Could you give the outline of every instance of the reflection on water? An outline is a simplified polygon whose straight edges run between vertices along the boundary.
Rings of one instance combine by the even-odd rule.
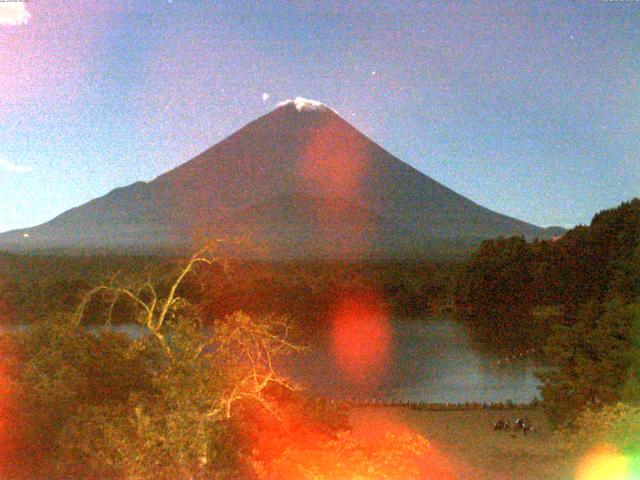
[[[146,328],[138,324],[115,324],[107,327],[99,325],[90,325],[86,327],[88,331],[96,333],[105,328],[107,328],[112,331],[117,332],[124,333],[135,339],[139,339],[147,334]],[[11,332],[21,331],[29,328],[29,324],[16,324],[14,325],[0,325],[0,334]]]
[[[443,403],[478,402],[503,402],[509,400],[518,403],[529,402],[538,396],[539,382],[532,373],[540,367],[531,360],[524,359],[514,360],[507,364],[475,351],[468,336],[459,324],[445,319],[393,321],[393,361],[381,385],[374,391],[368,391],[350,384],[340,373],[331,357],[327,338],[323,338],[313,345],[309,354],[287,365],[290,374],[298,381],[320,395],[339,398],[395,400]]]
[[[537,397],[539,381],[532,373],[540,366],[531,360],[521,359],[506,363],[479,353],[474,349],[466,332],[455,322],[445,319],[392,321],[393,331],[391,363],[381,384],[373,391],[361,386],[351,384],[340,372],[331,356],[328,337],[318,338],[307,354],[288,359],[283,366],[293,378],[316,394],[334,398],[391,400],[442,403],[483,402],[503,402],[509,400],[518,403],[526,403]],[[136,324],[112,325],[113,330],[126,333],[135,339],[146,333],[144,327]],[[90,330],[95,331],[101,327],[91,326]]]
[[[108,327],[111,331],[128,334],[132,339],[139,339],[149,334],[149,331],[143,326],[139,324],[135,323],[129,324],[123,324],[111,325]],[[96,333],[105,328],[104,326],[91,325],[86,328],[90,331]]]

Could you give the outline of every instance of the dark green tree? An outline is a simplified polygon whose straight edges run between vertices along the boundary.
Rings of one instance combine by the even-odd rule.
[[[458,280],[455,295],[455,306],[457,315],[481,338],[504,347],[517,348],[529,345],[531,341],[532,278],[530,273],[532,257],[530,246],[520,237],[500,238],[483,242],[479,249],[469,261]]]
[[[634,364],[634,358],[638,353],[637,337],[638,333],[638,307],[615,300],[603,305],[592,302],[583,306],[573,324],[556,324],[545,348],[545,357],[551,368],[540,373],[542,398],[549,417],[555,424],[563,424],[572,422],[579,413],[586,409],[596,409],[621,399],[630,380],[631,368]]]

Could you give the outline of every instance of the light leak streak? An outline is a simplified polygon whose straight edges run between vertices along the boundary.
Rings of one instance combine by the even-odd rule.
[[[0,25],[13,26],[19,26],[27,24],[31,17],[30,11],[29,13],[24,2],[0,1]]]
[[[630,466],[630,459],[611,445],[605,444],[595,448],[586,455],[579,463],[576,474],[576,480],[636,480],[640,479],[640,475],[632,473]]]
[[[258,476],[261,480],[452,480],[458,478],[451,462],[433,443],[404,424],[396,413],[375,409],[358,409],[351,417],[352,428],[334,435],[327,434],[326,430],[309,418],[306,412],[296,412],[294,416],[281,413],[279,420],[272,420],[267,426],[258,421],[253,447],[255,465],[259,465]]]
[[[392,346],[393,334],[388,307],[380,295],[373,293],[351,293],[339,300],[331,317],[331,347],[334,361],[347,380],[354,384],[372,387],[378,385],[389,366],[392,358]]]

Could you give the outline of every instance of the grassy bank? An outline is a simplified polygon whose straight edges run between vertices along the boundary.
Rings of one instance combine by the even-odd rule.
[[[574,477],[575,461],[566,458],[559,452],[550,427],[541,409],[537,408],[521,408],[498,410],[469,409],[463,410],[434,410],[405,407],[370,407],[362,406],[351,409],[350,421],[354,426],[375,424],[383,409],[388,421],[404,426],[424,436],[450,463],[460,480],[566,480]],[[536,430],[526,436],[517,432],[493,431],[493,425],[497,419],[509,420],[512,424],[518,417],[528,417]]]

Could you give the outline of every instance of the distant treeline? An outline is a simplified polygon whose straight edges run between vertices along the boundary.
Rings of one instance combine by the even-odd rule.
[[[212,321],[240,309],[252,313],[280,313],[307,322],[322,321],[338,296],[352,293],[375,294],[384,298],[396,316],[417,316],[438,314],[451,309],[452,288],[460,263],[423,260],[399,261],[359,261],[355,262],[322,260],[277,262],[229,260],[225,268],[217,264],[199,269],[198,273],[186,279],[180,293],[202,309],[203,317]],[[124,279],[135,277],[142,279],[147,276],[156,282],[170,278],[179,259],[164,257],[118,256],[38,256],[0,254],[0,320],[4,323],[28,323],[51,317],[55,313],[65,314],[74,310],[86,292],[96,285],[113,281],[113,277]],[[117,307],[114,320],[125,323],[132,320],[130,310],[123,305],[121,309]],[[103,321],[97,313],[91,319],[96,322]],[[104,311],[96,306],[95,311]]]
[[[160,264],[159,258],[142,256],[104,256],[26,255],[17,255],[0,252],[0,324],[27,323],[51,318],[56,315],[68,313],[75,309],[86,292],[96,285],[108,279],[118,272],[126,273],[141,272]]]
[[[454,298],[456,316],[464,321],[485,344],[516,349],[540,348],[544,345],[554,324],[572,325],[583,306],[590,303],[602,304],[614,300],[624,303],[632,303],[640,295],[640,199],[634,199],[613,209],[602,211],[594,216],[590,226],[577,226],[558,239],[528,243],[519,237],[493,239],[483,242],[461,270],[456,283]]]

